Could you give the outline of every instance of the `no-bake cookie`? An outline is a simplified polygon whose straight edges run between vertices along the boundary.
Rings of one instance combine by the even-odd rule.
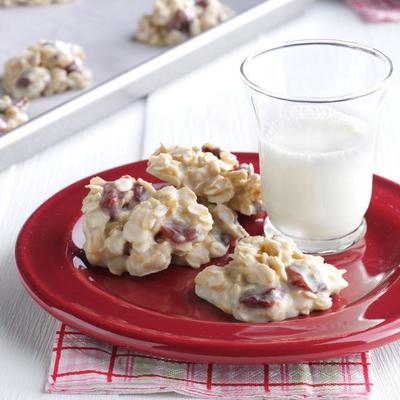
[[[26,112],[28,105],[28,101],[25,97],[17,102],[13,102],[9,96],[4,96],[0,98],[0,134],[7,132],[26,122],[29,118]]]
[[[46,40],[42,40],[30,47],[20,55],[12,58],[6,62],[2,83],[4,89],[9,95],[15,99],[20,99],[24,97],[32,99],[53,94],[62,92],[73,89],[82,89],[89,86],[92,79],[92,72],[84,66],[85,53],[81,47],[77,45],[57,40],[53,41]]]
[[[169,147],[162,145],[149,159],[147,171],[151,174],[179,188],[185,186],[193,190],[197,196],[206,199],[209,203],[224,204],[245,215],[254,215],[262,208],[260,180],[260,176],[254,172],[253,164],[240,164],[234,154],[207,143],[203,148],[182,146],[177,145]]]
[[[141,276],[163,270],[169,266],[173,257],[181,263],[197,268],[202,264],[209,261],[211,257],[222,256],[228,250],[231,240],[246,236],[246,231],[239,225],[234,211],[223,207],[211,207],[210,211],[206,206],[198,203],[196,195],[190,189],[185,187],[178,189],[172,186],[165,186],[158,190],[149,183],[141,179],[136,180],[129,176],[124,176],[114,182],[107,182],[100,178],[93,178],[88,186],[90,192],[83,201],[85,245],[84,249],[89,262],[94,265],[108,267],[111,272],[120,274],[126,271],[132,275]]]
[[[282,237],[275,236],[271,238],[259,236],[245,238],[239,241],[235,249],[232,260],[224,267],[219,267],[214,265],[207,267],[196,276],[195,283],[195,290],[197,295],[239,320],[250,322],[257,322],[280,321],[300,315],[307,315],[314,310],[326,310],[332,306],[331,294],[337,294],[348,285],[342,276],[346,270],[338,270],[332,265],[325,263],[322,257],[302,254],[295,246],[293,242]]]
[[[227,6],[223,4],[218,0],[157,0],[154,5],[152,14],[146,14],[140,19],[138,29],[135,38],[139,41],[150,45],[169,46],[178,44],[211,28],[232,17],[236,13]]]

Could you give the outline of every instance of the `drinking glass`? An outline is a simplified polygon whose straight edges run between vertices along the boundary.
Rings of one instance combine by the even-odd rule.
[[[365,214],[371,200],[375,143],[380,105],[393,70],[392,61],[380,51],[357,43],[332,40],[306,40],[285,43],[246,57],[241,66],[241,75],[249,91],[260,130],[259,152],[263,202],[268,215],[263,229],[267,235],[278,233],[292,238],[304,252],[327,254],[343,251],[361,238],[366,230]]]

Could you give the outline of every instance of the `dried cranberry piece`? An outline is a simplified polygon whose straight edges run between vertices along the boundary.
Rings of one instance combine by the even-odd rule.
[[[194,241],[197,237],[197,233],[196,229],[192,228],[188,228],[183,230],[183,234],[185,237],[187,242],[188,241]]]
[[[137,183],[135,183],[133,187],[133,197],[135,201],[139,203],[143,201],[148,199],[149,197],[147,190],[141,185]]]
[[[212,147],[205,145],[203,145],[201,149],[203,152],[207,152],[211,153],[218,158],[220,158],[221,149],[218,147]]]
[[[266,211],[264,209],[260,209],[255,215],[255,219],[258,220],[265,220],[265,219],[267,215]]]
[[[171,29],[175,29],[180,31],[183,32],[188,33],[190,29],[190,24],[193,19],[193,17],[191,14],[184,10],[178,10],[175,14],[172,20],[170,25]]]
[[[317,293],[327,288],[325,284],[322,280],[318,279],[314,279],[308,282],[306,282],[302,274],[296,271],[293,268],[289,267],[286,270],[288,276],[289,282],[293,285],[308,291],[310,291],[314,293]]]
[[[171,225],[163,225],[161,228],[160,233],[165,237],[175,243],[182,243],[194,241],[197,237],[197,231],[193,228],[189,228],[180,226],[180,225],[173,224]]]
[[[120,210],[120,202],[124,195],[124,193],[116,189],[112,183],[106,183],[103,188],[102,196],[100,202],[102,208],[107,211],[112,218],[115,218],[118,214]]]
[[[161,243],[165,241],[165,237],[164,237],[162,232],[160,230],[154,237],[155,242],[157,243]]]
[[[230,235],[224,232],[223,231],[220,235],[220,239],[222,243],[226,246],[231,244],[232,238]]]
[[[197,5],[201,7],[206,8],[209,6],[209,0],[197,0],[196,2],[196,6]]]
[[[27,88],[31,83],[30,79],[28,77],[24,76],[20,76],[16,82],[16,87],[19,88]]]
[[[75,61],[72,61],[70,64],[65,67],[65,69],[68,74],[74,72],[78,72],[82,71],[82,65],[79,63]]]
[[[30,100],[26,97],[24,97],[20,99],[15,105],[19,108],[23,109],[28,105],[29,101]]]
[[[123,254],[126,255],[130,255],[132,247],[132,244],[127,242],[124,245]]]
[[[250,308],[270,307],[274,305],[277,301],[281,300],[282,296],[281,291],[275,288],[272,288],[262,293],[246,293],[240,297],[239,302]]]
[[[233,170],[244,170],[248,172],[249,170],[249,164],[245,163],[240,163],[242,164],[239,164],[233,167]]]
[[[303,276],[303,275],[296,271],[292,268],[288,267],[286,270],[289,281],[291,284],[300,288],[310,291],[312,291],[310,287],[305,280]]]

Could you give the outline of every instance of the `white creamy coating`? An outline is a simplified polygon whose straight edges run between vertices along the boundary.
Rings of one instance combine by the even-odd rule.
[[[263,201],[273,225],[286,234],[300,238],[320,240],[336,238],[347,234],[356,229],[360,224],[370,201],[372,187],[373,135],[362,121],[329,108],[299,106],[292,109],[285,118],[271,124],[268,131],[262,136],[260,152],[261,161]]]

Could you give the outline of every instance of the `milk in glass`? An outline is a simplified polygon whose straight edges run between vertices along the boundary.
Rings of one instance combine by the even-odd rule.
[[[302,239],[321,240],[339,238],[358,228],[369,205],[372,190],[373,142],[373,134],[365,123],[358,119],[347,115],[328,107],[299,106],[294,108],[283,118],[275,119],[271,124],[267,124],[260,143],[260,160],[263,201],[271,221],[275,228],[285,234]]]

